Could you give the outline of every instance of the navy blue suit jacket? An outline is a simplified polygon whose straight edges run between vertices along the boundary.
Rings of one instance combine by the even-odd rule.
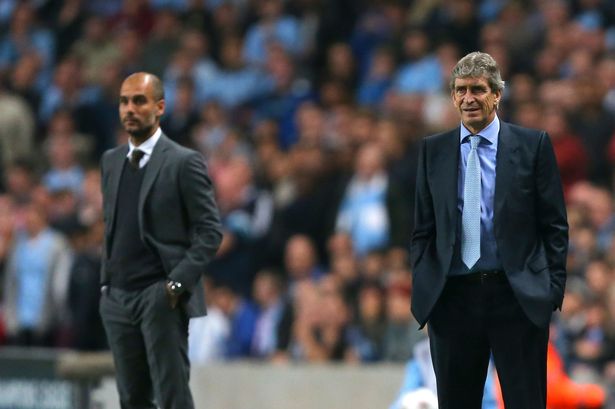
[[[548,326],[553,308],[561,308],[566,280],[566,262],[568,243],[568,225],[559,172],[550,139],[544,131],[532,130],[501,122],[496,160],[496,182],[494,204],[494,227],[498,250],[504,271],[523,310],[533,323],[541,327]],[[413,280],[412,311],[421,326],[425,325],[443,289],[451,264],[456,237],[457,219],[459,215],[457,208],[457,192],[460,128],[427,137],[422,143],[417,172],[415,218],[415,229],[412,236],[411,255]]]

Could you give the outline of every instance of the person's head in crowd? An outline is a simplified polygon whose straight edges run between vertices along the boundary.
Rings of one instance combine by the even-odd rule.
[[[408,250],[402,247],[390,247],[386,253],[385,266],[386,270],[405,270],[409,272],[409,257]]]
[[[189,52],[182,48],[180,48],[172,54],[168,65],[165,73],[172,73],[173,76],[177,76],[181,78],[187,77],[191,77],[193,72],[196,61]],[[165,74],[165,78],[166,76],[169,74]]]
[[[589,226],[582,226],[570,232],[570,249],[571,256],[574,256],[574,263],[570,265],[570,270],[574,271],[576,267],[582,269],[586,268],[586,263],[596,254],[597,250],[596,230]]]
[[[570,20],[570,3],[565,0],[551,0],[549,1],[541,1],[538,5],[543,22],[546,27],[560,27]]]
[[[375,49],[371,57],[367,75],[369,79],[386,79],[391,78],[394,74],[396,66],[396,59],[394,50],[390,47],[386,46],[381,46]]]
[[[577,38],[575,46],[579,49],[586,49],[594,58],[605,51],[605,30],[601,27],[602,23],[598,22],[594,22],[582,21],[577,19],[572,25],[578,30],[578,34],[575,33]]]
[[[42,208],[49,209],[51,208],[52,199],[51,194],[47,188],[41,183],[37,183],[32,187],[29,199],[38,206]]]
[[[55,170],[68,170],[78,165],[76,153],[76,148],[73,140],[70,135],[60,134],[49,135],[49,139],[46,142],[46,153],[51,168]]]
[[[387,162],[392,162],[401,159],[405,153],[406,147],[398,124],[393,120],[389,118],[381,119],[376,123],[374,130],[374,139],[379,145],[385,156]]]
[[[241,155],[231,155],[229,159],[221,167],[212,166],[211,175],[215,183],[216,193],[216,197],[222,214],[227,214],[234,210],[243,206],[247,197],[247,191],[252,184],[253,178],[253,171],[247,158]]]
[[[26,233],[31,237],[35,237],[45,229],[48,227],[47,214],[47,209],[36,202],[31,201],[25,204],[24,204],[22,208],[24,216],[24,225]]]
[[[568,118],[564,110],[560,107],[555,106],[553,107],[547,107],[541,111],[542,115],[542,124],[543,128],[553,140],[561,138],[570,134],[571,130]]]
[[[356,259],[352,253],[339,253],[331,256],[330,261],[330,275],[337,277],[345,286],[351,285],[359,280],[360,274]]]
[[[607,328],[611,337],[615,335],[615,283],[612,282],[608,284],[608,287],[605,293],[605,306],[607,317],[608,317],[607,322],[608,324]]]
[[[554,47],[546,47],[539,51],[534,62],[534,71],[539,81],[551,80],[559,78],[561,59],[560,54]]]
[[[593,297],[589,299],[586,305],[585,316],[586,321],[585,324],[586,328],[590,329],[597,328],[603,328],[605,323],[606,315],[606,311],[603,299],[598,297]],[[597,351],[599,349],[602,347],[602,341],[598,339],[590,339],[586,340],[593,344]],[[592,355],[596,356],[600,352],[595,351]],[[581,354],[582,359],[584,354]]]
[[[385,315],[385,300],[386,298],[384,289],[380,283],[376,281],[366,281],[360,286],[358,294],[358,300],[357,311],[358,315],[357,319],[361,321],[373,322],[383,320]]]
[[[33,89],[36,85],[36,81],[40,72],[42,65],[42,61],[40,56],[34,52],[28,52],[21,56],[18,61],[14,64],[10,78],[11,79],[10,84],[13,89],[18,92],[26,92]]]
[[[82,186],[80,190],[81,192],[79,210],[79,219],[87,225],[90,225],[102,218],[102,193],[100,188],[101,184],[101,180],[100,169],[95,166],[88,166],[85,170]]]
[[[513,117],[513,122],[527,128],[536,129],[540,129],[543,122],[542,109],[542,105],[533,100],[522,102],[517,104]]]
[[[584,279],[577,277],[570,277],[567,283],[561,313],[561,317],[565,320],[569,320],[584,314],[586,305],[591,295],[590,291]]]
[[[327,50],[327,61],[326,69],[327,77],[337,81],[347,86],[353,85],[355,80],[356,70],[356,62],[351,48],[349,44],[342,42],[337,42],[330,45]]]
[[[335,282],[334,278],[328,276],[323,278],[319,284],[321,297],[321,310],[323,326],[326,327],[341,328],[349,322],[350,316],[350,312],[349,307],[345,301],[343,296],[340,290],[334,282]]]
[[[114,42],[119,45],[120,57],[119,59],[124,70],[132,71],[141,65],[141,57],[143,49],[143,45],[138,31],[134,28],[130,27],[126,27],[119,30],[115,31]]]
[[[78,58],[69,55],[59,62],[55,67],[53,78],[54,86],[58,88],[62,93],[63,97],[67,100],[75,97],[76,92],[80,90],[82,86],[82,77],[83,75],[82,66]]]
[[[284,264],[287,276],[291,280],[298,281],[307,279],[311,279],[318,265],[317,254],[314,242],[307,236],[298,234],[289,238],[285,246],[284,259]]]
[[[312,144],[302,141],[301,140],[298,144],[294,145],[292,149],[289,153],[293,168],[293,176],[296,182],[298,190],[302,193],[310,192],[327,165],[323,151],[318,145]]]
[[[152,31],[151,36],[158,39],[175,38],[180,31],[180,22],[176,13],[169,9],[160,9],[155,15],[154,25]]]
[[[14,214],[15,208],[15,204],[12,197],[7,194],[0,194],[0,236],[4,241],[4,245],[0,244],[0,257],[3,257],[3,250],[7,249],[9,241],[8,239],[12,236],[15,226]]]
[[[327,249],[330,259],[338,255],[344,255],[353,256],[353,246],[352,237],[346,232],[339,231],[331,235],[327,242]]]
[[[65,188],[55,189],[50,192],[50,198],[51,200],[48,207],[48,220],[54,225],[62,225],[67,220],[77,217],[78,205],[78,198],[75,192],[69,188]]]
[[[607,188],[596,187],[593,191],[589,203],[588,201],[589,217],[594,227],[598,229],[606,225],[609,221],[613,219],[614,214],[613,212],[614,208],[613,195]]]
[[[283,2],[280,0],[258,0],[256,6],[257,4],[257,11],[264,23],[272,22],[279,18],[282,14],[283,10]]]
[[[485,49],[489,47],[502,45],[506,44],[506,35],[504,27],[496,21],[492,21],[482,26],[480,34],[480,41],[481,49]]]
[[[193,111],[195,104],[194,98],[195,90],[195,85],[193,80],[189,77],[182,77],[178,82],[176,91],[174,107],[173,108],[172,114],[187,115]]]
[[[110,100],[116,101],[118,96],[122,80],[122,66],[120,61],[114,60],[108,62],[101,68],[97,86],[98,85],[102,92],[103,96]]]
[[[230,1],[225,1],[213,10],[213,24],[215,31],[222,36],[231,35],[235,35],[235,32],[243,16],[242,10],[240,10],[241,6]]]
[[[585,270],[585,276],[587,283],[589,289],[596,298],[605,299],[605,293],[608,288],[608,286],[613,280],[613,274],[612,270],[605,260],[601,258],[595,258],[590,261]]]
[[[234,314],[240,301],[240,296],[233,292],[233,290],[228,287],[224,285],[214,285],[214,286],[210,294],[206,295],[212,299],[212,304],[228,317],[232,317]]]
[[[19,158],[9,165],[6,170],[6,183],[7,193],[13,197],[17,203],[26,201],[30,196],[33,188],[37,182],[38,176],[36,172],[36,168],[32,159],[28,158]]]
[[[519,104],[531,101],[535,101],[537,97],[536,93],[537,91],[537,86],[535,78],[531,75],[527,73],[518,73],[513,75],[510,81],[509,96],[511,103],[515,104]]]
[[[251,137],[251,139],[255,146],[255,152],[257,156],[257,160],[261,166],[265,164],[281,153],[278,142],[279,128],[277,122],[271,119],[264,119],[257,122],[254,127]]]
[[[578,48],[571,51],[568,57],[566,64],[568,72],[568,76],[572,78],[578,78],[589,77],[593,75],[595,64],[594,57],[590,51],[584,48]]]
[[[345,82],[333,77],[328,77],[322,80],[318,89],[319,99],[321,104],[325,109],[330,110],[342,105],[350,104],[352,100],[351,89]]]
[[[365,144],[359,148],[355,163],[355,174],[358,179],[362,181],[369,181],[373,178],[384,174],[385,170],[385,158],[380,146],[376,143],[371,142]]]
[[[271,44],[268,48],[266,67],[268,73],[274,81],[277,92],[286,92],[290,90],[295,78],[295,66],[292,57],[285,51],[283,47],[278,44]],[[310,85],[306,82],[305,84],[306,87]]]
[[[279,302],[282,298],[284,289],[282,277],[279,273],[273,270],[264,269],[266,270],[261,270],[256,274],[253,285],[253,297],[255,301],[261,308],[265,309]]]
[[[84,252],[90,249],[90,240],[89,238],[90,230],[87,225],[81,223],[78,217],[69,217],[57,223],[50,223],[54,229],[64,234],[68,240],[73,251],[79,253]]]
[[[107,25],[103,17],[94,15],[90,15],[87,19],[84,25],[83,32],[83,40],[94,45],[99,45],[103,43],[107,40],[107,36],[109,32]]]
[[[437,45],[435,52],[438,60],[441,67],[441,71],[442,77],[447,84],[450,80],[450,76],[454,67],[460,58],[460,49],[458,44],[454,42],[449,40],[450,41],[443,41]]]
[[[182,32],[180,40],[180,48],[186,52],[187,52],[191,59],[195,61],[208,57],[210,45],[208,37],[202,32],[196,29],[189,29]]]
[[[460,60],[453,70],[450,84],[451,94],[454,104],[458,110],[463,123],[471,132],[475,133],[483,129],[495,118],[504,87],[504,82],[501,77],[497,62],[489,54],[478,52],[474,52],[467,55]]]
[[[577,79],[574,83],[574,87],[577,105],[582,112],[587,114],[602,110],[605,91],[599,82],[593,75],[590,77],[585,77]]]
[[[222,68],[226,70],[238,70],[244,66],[244,62],[242,54],[243,40],[239,35],[231,34],[226,36],[222,39],[220,60]]]
[[[315,144],[320,144],[321,139],[323,138],[325,122],[323,110],[319,106],[312,102],[304,102],[299,107],[295,115],[295,122],[298,130],[299,140]]]
[[[503,45],[492,45],[484,50],[485,53],[491,56],[493,60],[497,61],[497,64],[501,78],[508,78],[511,68],[510,54],[507,47]]]
[[[130,135],[132,143],[137,146],[151,136],[159,126],[161,118],[165,111],[165,105],[163,85],[159,78],[152,74],[142,72],[138,72],[127,77],[123,82],[120,90],[119,107],[120,119],[126,132]]]
[[[385,273],[386,267],[386,260],[384,251],[380,250],[370,250],[360,261],[361,265],[360,269],[362,279],[370,281],[383,281],[383,277]]]
[[[388,286],[386,292],[386,311],[387,321],[398,324],[410,322],[412,319],[410,304],[411,289],[410,285],[400,282],[398,283],[394,283]]]
[[[36,22],[36,11],[32,3],[25,1],[23,2],[17,2],[17,3],[12,15],[9,29],[12,36],[17,39],[25,38],[27,34],[34,26]]]
[[[54,112],[49,122],[48,127],[48,135],[52,136],[56,135],[61,136],[73,136],[75,129],[75,122],[72,115],[70,111],[66,109],[59,109]]]
[[[306,322],[314,326],[321,318],[320,305],[320,295],[318,286],[313,282],[309,280],[304,280],[296,283],[292,296],[294,313],[296,322]]]
[[[68,169],[78,164],[87,162],[91,157],[94,146],[94,141],[90,136],[78,133],[73,113],[69,109],[60,108],[53,113],[48,123],[46,139],[43,144],[44,153],[46,154],[52,168],[57,169]]]
[[[352,119],[349,138],[350,137],[352,146],[360,146],[366,143],[375,141],[374,135],[376,122],[376,116],[372,110],[366,109],[359,109],[354,112]]]
[[[605,89],[615,89],[615,55],[606,55],[599,60],[597,68],[597,73],[599,81]]]
[[[425,31],[417,27],[410,27],[402,37],[402,60],[412,62],[417,61],[427,55],[431,48],[430,40]]]

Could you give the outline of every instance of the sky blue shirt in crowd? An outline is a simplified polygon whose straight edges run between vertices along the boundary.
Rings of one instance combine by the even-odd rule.
[[[45,306],[49,277],[51,273],[50,268],[53,243],[53,237],[50,230],[43,230],[36,238],[31,238],[21,232],[16,239],[15,264],[16,276],[19,282],[17,300],[17,317],[20,328],[31,329],[36,327],[40,322]]]
[[[458,275],[478,271],[502,269],[501,261],[498,252],[494,229],[494,204],[496,173],[496,159],[498,144],[498,136],[500,128],[500,123],[497,115],[488,126],[478,133],[481,137],[478,148],[478,153],[481,171],[481,257],[470,271],[461,260],[460,244],[462,212],[464,203],[463,196],[467,159],[471,148],[469,138],[472,134],[462,123],[460,133],[460,158],[458,170],[457,208],[458,212],[457,227],[457,236],[451,268],[449,275]]]

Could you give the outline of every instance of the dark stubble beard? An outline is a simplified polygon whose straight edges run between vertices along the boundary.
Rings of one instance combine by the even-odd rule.
[[[138,129],[130,131],[127,130],[127,132],[135,141],[139,142],[143,141],[148,138],[151,134],[153,129],[153,124],[152,126],[148,126],[142,127]]]

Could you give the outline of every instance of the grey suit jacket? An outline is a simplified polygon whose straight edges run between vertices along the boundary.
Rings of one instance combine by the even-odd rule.
[[[162,134],[155,146],[147,166],[139,195],[138,209],[140,234],[143,241],[154,253],[160,256],[166,274],[169,279],[181,282],[187,288],[187,294],[182,297],[182,303],[189,317],[205,315],[206,311],[201,278],[207,265],[214,256],[222,240],[220,218],[214,198],[213,187],[202,156],[197,152],[183,147],[172,141]],[[103,254],[101,277],[101,284],[107,284],[109,280],[105,265],[108,258],[114,231],[114,219],[116,211],[118,192],[123,165],[128,151],[128,144],[106,151],[101,160],[103,207],[105,226],[105,250]]]
[[[547,326],[554,308],[561,308],[566,280],[566,261],[568,245],[568,225],[560,178],[555,156],[548,135],[544,132],[519,127],[502,121],[499,134],[497,156],[494,207],[494,227],[497,246],[506,275],[521,306],[530,320],[541,328]],[[457,194],[459,151],[459,127],[451,131],[427,137],[423,141],[418,165],[415,213],[415,228],[412,239],[411,256],[413,275],[412,310],[421,326],[425,325],[443,289],[451,263],[458,225]]]

